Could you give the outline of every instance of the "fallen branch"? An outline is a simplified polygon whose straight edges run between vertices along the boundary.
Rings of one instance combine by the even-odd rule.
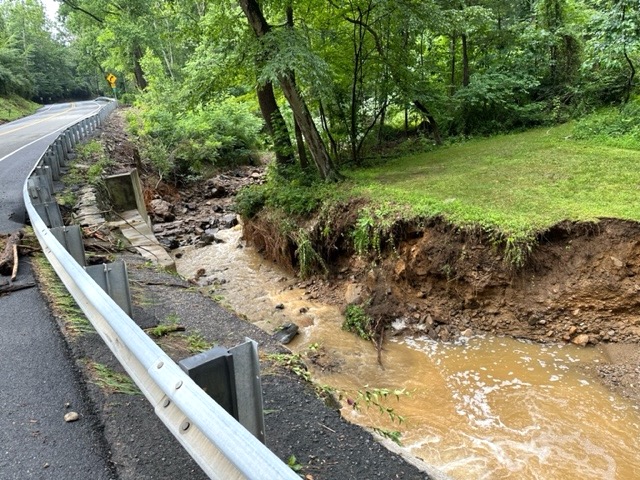
[[[8,284],[0,285],[0,295],[3,294],[7,293],[24,289],[31,288],[35,286],[35,283],[31,282],[30,283],[18,284]]]
[[[19,245],[20,241],[24,234],[22,230],[12,233],[7,240],[5,246],[3,253],[0,256],[0,275],[9,275],[13,273],[15,259],[14,254],[14,245]]]

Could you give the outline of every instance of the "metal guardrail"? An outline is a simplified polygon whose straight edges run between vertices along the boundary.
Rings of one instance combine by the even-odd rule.
[[[96,330],[149,401],[165,425],[211,479],[299,480],[298,476],[272,452],[241,425],[209,396],[169,357],[156,345],[94,281],[58,241],[50,229],[60,225],[47,225],[33,204],[27,181],[23,189],[23,197],[33,229],[49,262]],[[49,166],[56,162],[64,165],[72,148],[101,125],[116,106],[116,102],[108,102],[97,113],[84,118],[63,132],[43,155],[29,177],[35,176],[38,166]]]

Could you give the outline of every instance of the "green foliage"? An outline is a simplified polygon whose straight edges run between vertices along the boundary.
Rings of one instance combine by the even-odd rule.
[[[5,97],[0,97],[0,121],[12,121],[31,114],[35,112],[39,107],[38,105],[15,95],[9,95]],[[0,69],[2,68],[0,59]]]
[[[200,353],[208,350],[213,347],[213,343],[206,340],[202,334],[197,332],[191,334],[186,337],[188,345],[189,351],[192,353]]]
[[[408,396],[409,392],[404,389],[396,389],[392,390],[385,388],[373,388],[366,385],[363,390],[357,390],[355,398],[351,398],[347,401],[354,409],[358,410],[363,405],[369,408],[376,408],[380,414],[387,415],[392,422],[397,422],[401,425],[406,419],[397,413],[394,408],[387,405],[387,401],[391,398],[395,397],[398,402],[402,396]]]
[[[300,354],[284,353],[277,353],[273,354],[268,354],[267,358],[272,361],[277,365],[286,368],[298,376],[307,381],[311,382],[311,376],[307,368],[302,359]]]
[[[573,132],[574,137],[578,139],[595,141],[601,144],[616,147],[640,150],[640,99],[635,99],[619,108],[610,108],[602,109],[592,115],[586,116],[576,122]]]
[[[302,471],[303,467],[298,461],[295,455],[291,455],[287,460],[287,464],[294,472],[298,472]]]
[[[485,232],[496,231],[497,245],[509,238],[510,259],[522,258],[538,231],[564,220],[591,220],[601,217],[611,217],[640,220],[640,214],[635,206],[640,175],[636,166],[640,160],[640,151],[605,146],[598,139],[580,140],[572,138],[573,124],[558,127],[534,129],[523,133],[497,136],[486,139],[477,139],[439,149],[423,154],[401,157],[366,169],[350,172],[353,188],[343,188],[340,194],[346,197],[362,196],[378,204],[408,205],[408,210],[401,212],[402,218],[426,218],[441,216],[459,226],[480,226]]]
[[[115,165],[115,162],[107,156],[101,143],[96,140],[92,140],[77,147],[78,158],[83,163],[88,163],[89,167],[86,174],[89,182],[95,184],[99,182],[101,177],[107,170]]]
[[[381,256],[384,240],[393,247],[394,241],[392,233],[392,229],[394,220],[393,210],[387,205],[380,205],[375,208],[368,207],[363,209],[360,213],[353,230],[352,234],[354,249],[357,255],[364,256],[374,252],[377,257]]]
[[[382,436],[391,440],[399,446],[402,446],[401,438],[402,434],[400,431],[377,428],[374,427],[373,430],[376,433]]]
[[[34,266],[39,282],[50,301],[55,311],[60,317],[64,323],[66,331],[73,336],[78,336],[89,333],[95,333],[95,329],[81,310],[62,282],[57,275],[53,268],[44,255],[40,254],[34,257]]]
[[[176,327],[180,320],[178,316],[174,313],[170,313],[166,319],[167,323],[161,323],[154,327],[149,329],[148,332],[151,335],[158,338],[168,335],[168,334],[176,331]]]
[[[239,213],[247,218],[253,218],[264,206],[279,210],[289,216],[306,217],[316,211],[322,203],[328,201],[336,193],[332,185],[322,181],[314,171],[303,170],[298,166],[281,167],[271,164],[268,169],[267,180],[266,184],[247,187],[240,192],[236,200],[236,206]]]
[[[544,104],[531,102],[528,97],[529,92],[539,84],[538,80],[531,76],[510,74],[499,72],[488,72],[481,74],[473,74],[470,83],[466,88],[459,89],[453,97],[459,103],[455,115],[458,126],[460,132],[467,134],[471,133],[488,134],[544,123],[543,110]]]
[[[251,152],[260,142],[260,131],[262,123],[253,111],[251,105],[229,96],[204,104],[198,104],[186,109],[190,92],[180,92],[176,83],[166,75],[158,58],[149,51],[141,61],[147,73],[148,86],[138,101],[139,113],[128,115],[129,131],[139,137],[142,145],[141,152],[157,169],[163,175],[172,175],[178,178],[199,174],[205,166],[228,166],[252,161]]]
[[[243,218],[250,219],[256,216],[265,205],[267,200],[267,193],[265,188],[260,185],[251,185],[242,189],[235,198],[235,209]]]
[[[368,340],[372,339],[374,334],[373,329],[373,321],[370,316],[366,314],[365,310],[362,306],[350,304],[345,308],[345,319],[342,325],[342,329],[351,332],[356,333],[361,339]]]
[[[71,98],[88,98],[92,92],[91,84],[80,74],[78,66],[78,52],[60,35],[54,34],[54,27],[46,17],[41,2],[0,2],[0,94],[9,94],[14,93],[41,103],[50,103]]]
[[[298,262],[299,274],[303,279],[315,273],[321,272],[325,274],[329,272],[323,259],[315,250],[307,232],[302,227],[294,235],[297,247],[295,253]]]

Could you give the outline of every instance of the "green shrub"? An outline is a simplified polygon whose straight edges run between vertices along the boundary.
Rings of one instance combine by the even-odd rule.
[[[235,209],[244,218],[250,219],[256,216],[259,211],[263,208],[266,202],[266,196],[265,187],[261,185],[251,185],[241,190],[236,197],[235,202]]]
[[[633,149],[640,149],[640,100],[636,100],[628,103],[621,108],[606,108],[583,118],[577,122],[573,130],[573,136],[578,139],[591,140],[607,145]]]
[[[360,337],[366,340],[372,339],[374,334],[373,329],[372,320],[370,316],[364,311],[363,307],[356,305],[347,305],[345,312],[345,319],[342,325],[343,330],[355,333]]]
[[[250,152],[261,143],[262,120],[248,104],[231,95],[210,102],[193,105],[191,101],[192,91],[180,91],[180,86],[165,73],[160,60],[148,51],[142,61],[149,85],[136,100],[138,115],[132,114],[128,116],[130,132],[140,137],[144,147],[140,152],[164,173],[170,173],[176,177],[198,175],[207,165],[226,166],[251,162]]]
[[[321,256],[315,250],[307,232],[303,229],[301,227],[295,235],[295,239],[297,244],[295,255],[298,260],[299,273],[302,278],[305,278],[314,273],[321,271],[324,273],[328,272],[327,266]]]

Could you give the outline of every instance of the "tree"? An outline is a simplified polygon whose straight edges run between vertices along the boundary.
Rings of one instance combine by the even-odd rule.
[[[286,67],[279,70],[276,75],[280,86],[290,106],[296,121],[299,125],[319,173],[324,180],[335,181],[341,177],[336,169],[314,122],[306,103],[298,90],[292,76],[292,72]],[[258,39],[263,39],[269,35],[271,27],[265,18],[259,5],[256,0],[239,0],[238,2],[248,21],[249,25]]]
[[[593,5],[596,9],[591,19],[590,31],[592,35],[589,43],[592,49],[591,63],[595,68],[602,67],[609,69],[620,69],[626,63],[627,71],[623,89],[623,99],[625,103],[629,101],[634,85],[634,81],[636,73],[635,60],[640,53],[640,9],[637,0],[594,0]]]

